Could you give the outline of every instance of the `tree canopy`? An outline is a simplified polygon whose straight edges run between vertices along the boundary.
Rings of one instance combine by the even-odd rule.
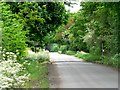
[[[24,30],[30,32],[27,35],[28,40],[31,41],[39,42],[39,45],[42,46],[44,37],[49,33],[55,31],[56,28],[60,25],[67,22],[68,15],[65,9],[64,4],[65,3],[55,2],[20,2],[22,3],[18,2],[14,3],[12,2],[7,3],[10,5],[11,10],[13,14],[15,14],[18,19],[22,19],[24,23]]]

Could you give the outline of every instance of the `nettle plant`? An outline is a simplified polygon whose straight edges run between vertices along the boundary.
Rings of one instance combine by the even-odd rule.
[[[12,52],[6,52],[4,48],[3,50],[1,46],[0,49],[2,49],[0,53],[2,54],[2,59],[0,61],[0,89],[5,88],[18,88],[23,87],[25,83],[29,78],[28,79],[29,75],[27,74],[23,74],[22,71],[23,73],[25,69],[22,64],[18,63],[17,60],[17,55]]]

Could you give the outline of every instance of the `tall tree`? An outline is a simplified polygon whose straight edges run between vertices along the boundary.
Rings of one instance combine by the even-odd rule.
[[[24,30],[25,30],[29,32],[27,36],[30,41],[34,41],[39,42],[39,45],[42,46],[44,37],[45,36],[50,32],[53,31],[60,25],[67,22],[67,18],[68,16],[65,9],[64,4],[59,2],[27,2],[19,3],[21,2],[17,3],[19,2],[15,3],[8,3],[11,7],[12,12],[18,16],[18,18],[23,19],[24,23],[25,22],[24,26]]]

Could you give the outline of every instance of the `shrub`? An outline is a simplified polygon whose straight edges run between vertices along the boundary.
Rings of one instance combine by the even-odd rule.
[[[47,51],[40,51],[42,52],[33,53],[35,52],[29,53],[28,54],[26,57],[27,60],[33,60],[31,61],[37,60],[38,62],[42,62],[50,60],[49,59],[49,52]]]
[[[78,51],[76,51],[78,52],[74,55],[79,58],[83,58],[84,53],[82,53]],[[86,52],[85,54],[87,54]]]
[[[67,45],[61,45],[59,51],[62,51],[60,52],[65,53],[67,50]]]
[[[25,50],[27,45],[26,45],[25,41],[26,43],[26,38],[25,34],[26,36],[26,31],[23,31],[23,27],[24,28],[22,24],[21,25],[22,20],[18,19],[20,20],[16,19],[15,14],[14,16],[10,10],[10,9],[9,5],[8,5],[4,3],[0,3],[0,7],[2,7],[2,13],[1,11],[2,21],[3,21],[2,24],[3,25],[2,32],[2,47],[6,49],[7,52],[11,52],[16,53],[16,50],[19,50],[19,55],[17,55],[17,58],[22,58],[20,57],[25,56],[25,54],[24,50]]]
[[[49,84],[48,81],[48,77],[47,79],[48,75],[48,69],[46,64],[44,63],[40,64],[42,63],[39,63],[36,61],[27,60],[27,63],[25,64],[26,72],[27,72],[31,75],[29,77],[30,81],[26,82],[24,88],[34,88],[32,87],[37,88],[48,88]]]
[[[68,50],[67,52],[66,50],[66,54],[71,55],[75,55],[76,53],[77,52],[73,51]]]
[[[62,54],[62,51],[58,51],[59,54]]]
[[[109,63],[109,65],[111,65],[117,68],[120,68],[119,64],[120,65],[119,59],[120,61],[120,54],[115,54],[114,56],[110,58]]]
[[[24,86],[25,81],[28,80],[28,75],[27,74],[21,75],[19,75],[20,72],[24,70],[23,66],[15,61],[16,60],[8,60],[6,61],[1,61],[0,64],[0,88],[15,88]]]
[[[28,79],[29,75],[25,73],[24,72],[25,69],[22,64],[18,63],[16,59],[17,58],[15,53],[11,52],[6,52],[6,54],[4,50],[6,49],[3,49],[2,54],[3,52],[3,56],[1,60],[0,61],[0,89],[5,88],[18,88],[23,87],[25,83],[29,78]]]
[[[50,47],[50,51],[55,52],[57,52],[59,49],[59,45],[54,43],[54,45],[53,43]]]
[[[99,47],[94,46],[90,48],[90,53],[94,55],[99,55],[100,57],[101,53],[101,48]]]
[[[81,52],[77,52],[75,55],[75,56],[83,59],[87,61],[93,61],[91,62],[98,61],[100,60],[100,56],[94,55],[89,53]]]

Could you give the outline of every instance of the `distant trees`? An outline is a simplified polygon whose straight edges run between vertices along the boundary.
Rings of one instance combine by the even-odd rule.
[[[81,51],[85,51],[90,53],[92,57],[97,56],[96,60],[94,61],[100,60],[101,63],[103,63],[115,66],[116,68],[118,65],[118,59],[120,59],[120,32],[119,28],[120,24],[120,14],[119,10],[120,8],[120,4],[119,2],[113,3],[115,2],[82,2],[81,5],[82,9],[79,10],[79,12],[70,15],[68,22],[66,25],[63,25],[56,29],[56,35],[53,37],[56,37],[56,39],[54,39],[54,41],[56,40],[57,43],[63,45],[68,45],[66,46],[70,49],[68,50]],[[64,41],[65,37],[67,41],[67,42]],[[60,42],[57,42],[58,41]]]

